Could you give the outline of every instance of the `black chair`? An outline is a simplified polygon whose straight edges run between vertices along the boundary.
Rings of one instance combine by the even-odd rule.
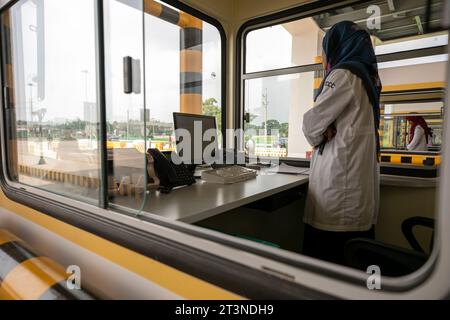
[[[416,239],[413,233],[413,228],[416,226],[420,226],[427,227],[433,230],[435,225],[434,219],[423,217],[412,217],[403,221],[402,226],[401,225],[403,234],[410,245],[414,250],[420,252],[425,253],[425,252]],[[434,231],[433,231],[432,238],[430,243],[429,252],[431,252],[433,247],[434,241],[433,242],[434,236]]]
[[[434,220],[429,218],[419,217],[413,217],[405,220],[402,224],[402,231],[406,239],[414,250],[407,249],[374,240],[362,238],[353,239],[348,242],[345,247],[345,258],[346,264],[350,267],[366,271],[368,266],[373,265],[379,266],[383,275],[387,276],[396,277],[409,274],[420,268],[429,259],[429,254],[425,253],[412,232],[415,226],[424,226],[434,229]]]

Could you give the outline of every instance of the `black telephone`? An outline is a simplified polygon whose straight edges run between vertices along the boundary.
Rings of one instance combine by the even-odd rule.
[[[185,164],[175,164],[157,149],[151,148],[147,152],[153,157],[155,170],[156,174],[160,180],[160,185],[159,190],[163,193],[170,193],[173,188],[180,186],[191,185],[195,183],[196,181],[192,172],[188,170]]]

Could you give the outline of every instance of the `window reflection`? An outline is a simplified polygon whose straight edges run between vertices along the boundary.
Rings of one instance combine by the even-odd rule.
[[[97,104],[96,81],[94,6],[93,0],[71,1],[67,0],[23,0],[18,2],[2,14],[3,24],[3,35],[9,42],[2,45],[11,47],[4,61],[6,85],[9,89],[9,103],[6,111],[9,122],[12,126],[8,132],[8,140],[10,144],[10,172],[11,178],[28,185],[77,198],[98,199],[99,189],[98,113]],[[84,17],[82,24],[79,17]]]
[[[109,197],[112,203],[136,210],[145,210],[145,199],[144,194],[146,178],[149,178],[147,188],[154,189],[151,183],[151,176],[146,173],[146,151],[151,147],[167,153],[176,150],[173,120],[173,112],[180,112],[215,116],[219,131],[222,127],[222,102],[221,37],[217,28],[189,14],[162,3],[149,0],[141,2],[132,2],[120,0],[109,0],[105,2],[106,67],[107,118],[108,178]],[[133,59],[133,93],[124,92],[124,77],[123,73],[125,56]]]

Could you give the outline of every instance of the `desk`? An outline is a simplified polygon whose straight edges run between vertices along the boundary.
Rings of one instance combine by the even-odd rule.
[[[194,223],[219,214],[248,204],[276,194],[308,183],[309,179],[308,175],[270,174],[266,174],[262,172],[254,179],[229,185],[206,183],[199,179],[194,185],[173,190],[170,194],[152,193],[145,207],[146,212],[173,220],[177,220],[189,223]]]

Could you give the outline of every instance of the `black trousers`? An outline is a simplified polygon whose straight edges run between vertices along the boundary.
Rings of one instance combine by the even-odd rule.
[[[303,254],[323,260],[343,265],[345,265],[344,250],[346,243],[350,240],[356,238],[364,238],[375,239],[375,229],[374,225],[369,231],[355,232],[341,232],[323,231],[306,224],[305,227],[303,249]]]

